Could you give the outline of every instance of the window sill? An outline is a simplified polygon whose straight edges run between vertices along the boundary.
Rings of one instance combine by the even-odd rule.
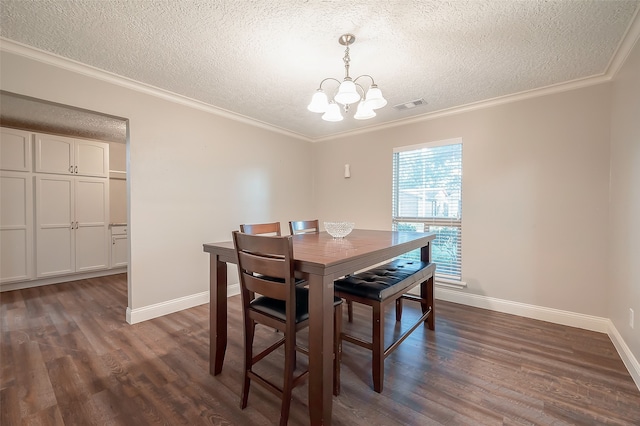
[[[435,281],[435,287],[443,288],[462,289],[467,288],[467,283],[462,281],[454,280],[436,276]],[[414,294],[419,295],[420,287],[421,286],[417,286],[409,291],[410,294]]]
[[[467,283],[463,281],[453,280],[441,277],[438,277],[436,274],[435,281],[435,285],[439,287],[453,288],[458,289],[462,289],[467,287]]]

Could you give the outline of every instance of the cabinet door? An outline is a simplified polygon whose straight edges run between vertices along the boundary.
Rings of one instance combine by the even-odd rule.
[[[35,141],[35,149],[36,153],[35,172],[46,173],[64,174],[67,175],[74,174],[75,169],[74,156],[74,150],[75,148],[74,139],[64,137],[41,134],[36,134]]]
[[[127,266],[128,260],[128,235],[112,235],[111,248],[111,268],[114,268]]]
[[[106,143],[91,141],[87,141],[77,140],[75,146],[75,162],[77,169],[74,168],[75,174],[84,176],[109,177],[109,145]]]
[[[33,221],[32,174],[28,173],[2,172],[0,176],[0,283],[27,280],[33,278]]]
[[[75,182],[75,218],[77,225],[75,230],[76,262],[76,271],[82,272],[100,269],[107,269],[109,265],[109,256],[108,249],[109,245],[108,224],[108,179],[76,177]]]
[[[75,272],[75,245],[73,234],[75,225],[73,215],[74,185],[74,178],[70,177],[47,175],[37,175],[36,180],[36,274],[38,278]]]
[[[23,131],[6,128],[0,128],[0,169],[14,171],[31,171],[32,167],[31,142],[31,133]]]

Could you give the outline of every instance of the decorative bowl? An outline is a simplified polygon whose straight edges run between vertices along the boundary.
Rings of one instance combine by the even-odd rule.
[[[334,238],[343,238],[349,234],[353,229],[355,224],[352,222],[324,222],[324,227],[327,232]]]

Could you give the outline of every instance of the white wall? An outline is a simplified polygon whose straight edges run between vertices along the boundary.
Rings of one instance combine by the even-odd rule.
[[[0,60],[0,87],[7,91],[130,119],[129,161],[130,209],[129,225],[131,249],[129,275],[130,284],[129,309],[136,310],[208,291],[209,271],[208,256],[202,250],[202,243],[231,240],[231,233],[240,223],[278,220],[284,223],[294,217],[307,217],[311,215],[311,168],[305,159],[310,157],[311,144],[299,140],[126,88],[8,52],[2,50]]]
[[[636,42],[636,46],[615,79],[612,90],[611,162],[610,205],[610,240],[609,251],[610,261],[608,297],[609,302],[607,314],[637,360],[640,359],[640,43]],[[629,326],[629,308],[635,311],[635,328]]]
[[[353,219],[358,227],[384,229],[391,228],[392,149],[396,147],[459,137],[463,138],[463,279],[469,286],[460,292],[605,318],[608,289],[606,249],[608,234],[608,199],[610,116],[610,84],[590,87],[368,133],[314,144],[316,206],[320,219]],[[350,163],[352,177],[344,180],[342,173],[344,163]]]

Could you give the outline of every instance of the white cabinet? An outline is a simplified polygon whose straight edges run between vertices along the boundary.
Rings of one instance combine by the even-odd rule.
[[[109,144],[102,142],[83,140],[65,137],[42,134],[35,134],[35,171],[39,173],[49,173],[82,176],[109,177]]]
[[[40,278],[76,272],[83,272],[109,268],[108,245],[108,179],[99,178],[63,176],[36,174],[35,180],[36,184],[36,276]]]
[[[0,283],[30,280],[33,276],[33,211],[32,180],[34,176],[30,173],[8,172],[0,172]]]
[[[22,281],[32,279],[34,274],[33,261],[33,188],[32,159],[32,133],[8,128],[0,128],[0,184],[0,283]]]
[[[110,267],[109,200],[109,143],[35,133],[0,127],[0,209],[0,284],[16,283],[75,273],[106,270]]]
[[[125,267],[128,263],[128,242],[127,225],[111,225],[111,268]]]
[[[4,170],[30,172],[32,169],[32,162],[31,147],[32,133],[24,131],[5,128],[0,128],[0,169]]]

